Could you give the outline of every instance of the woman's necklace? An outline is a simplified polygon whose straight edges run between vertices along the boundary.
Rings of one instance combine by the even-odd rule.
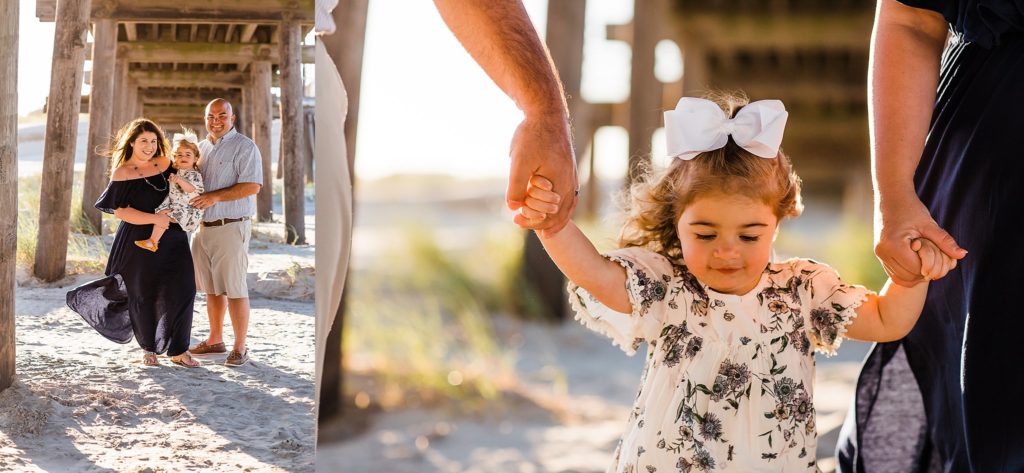
[[[157,174],[164,180],[164,184],[163,188],[159,188],[154,185],[148,181],[148,177],[143,175],[138,166],[132,163],[132,167],[135,171],[150,187],[159,192],[167,191],[168,187],[168,183],[166,177],[163,176],[163,173],[158,172]],[[158,163],[153,163],[153,166],[158,169]]]

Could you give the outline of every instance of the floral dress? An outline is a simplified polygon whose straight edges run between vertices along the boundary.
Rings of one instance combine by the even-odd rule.
[[[834,269],[808,259],[794,259],[768,265],[754,289],[742,296],[718,293],[695,278],[685,265],[674,264],[662,255],[640,248],[625,248],[605,255],[625,268],[632,314],[617,313],[599,302],[583,289],[569,283],[570,301],[580,321],[589,328],[607,335],[630,356],[645,342],[649,345],[641,386],[609,472],[622,473],[733,471],[816,471],[815,411],[813,406],[814,350],[834,355],[857,308],[871,292],[863,287],[844,284]]]
[[[188,203],[204,191],[204,187],[201,174],[196,170],[183,169],[177,171],[177,176],[195,186],[194,192],[184,192],[178,185],[170,184],[170,191],[164,201],[156,208],[157,212],[167,209],[171,210],[170,215],[185,231],[190,233],[197,230],[202,220],[203,210],[193,207]]]

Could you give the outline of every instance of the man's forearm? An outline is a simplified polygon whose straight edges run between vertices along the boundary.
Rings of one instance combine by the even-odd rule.
[[[217,201],[223,202],[237,200],[256,194],[260,191],[262,185],[254,183],[237,183],[235,185],[225,188],[205,193],[204,195],[211,195],[217,198]]]
[[[945,22],[938,14],[897,4],[890,0],[883,0],[880,4],[872,37],[868,95],[872,152],[872,172],[877,194],[876,203],[884,206],[889,200],[896,201],[914,196],[913,177],[919,162],[927,134],[936,95],[941,52],[945,42]]]
[[[517,105],[529,118],[554,115],[566,121],[568,115],[561,85],[547,50],[539,38],[520,0],[435,0],[435,4],[445,22],[463,46],[488,75]]]

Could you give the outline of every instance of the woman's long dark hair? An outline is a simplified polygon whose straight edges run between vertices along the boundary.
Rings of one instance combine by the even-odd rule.
[[[155,134],[158,138],[157,147],[154,157],[163,156],[167,156],[170,148],[170,145],[161,129],[155,123],[148,119],[144,118],[138,118],[126,124],[118,131],[114,141],[114,145],[110,152],[112,159],[112,170],[117,168],[126,161],[130,159],[133,154],[133,143],[139,135],[145,132],[150,132]]]

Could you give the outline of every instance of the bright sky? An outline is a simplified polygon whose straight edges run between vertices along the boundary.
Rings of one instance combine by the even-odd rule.
[[[444,173],[462,177],[491,177],[508,175],[508,144],[522,114],[469,56],[443,23],[432,2],[417,0],[370,1],[364,57],[356,175],[367,180],[397,173]],[[582,96],[590,102],[620,102],[628,96],[630,50],[627,44],[605,39],[606,25],[628,22],[633,14],[631,0],[591,0],[587,2],[587,20]],[[54,23],[40,23],[34,16],[34,0],[21,0],[19,54],[19,114],[26,114],[41,107],[48,92]],[[627,137],[624,129],[605,128],[598,131],[598,172],[603,176],[622,177],[626,166]],[[672,45],[661,45],[656,73],[664,79],[682,74],[677,51]],[[524,0],[525,5],[541,37],[545,32],[547,0]],[[659,135],[655,137],[655,156],[661,150]]]
[[[48,93],[54,31],[54,23],[42,23],[35,16],[35,0],[21,0],[19,6],[19,53],[18,76],[18,115],[25,115],[32,111],[42,108]]]
[[[472,59],[446,27],[432,3],[419,0],[370,1],[364,57],[357,155],[356,175],[361,178],[376,178],[395,173],[447,173],[462,177],[505,176],[508,171],[508,145],[522,114]],[[595,102],[623,101],[628,95],[630,53],[628,44],[605,40],[605,24],[629,22],[632,15],[632,2],[617,0],[592,0],[587,3],[587,21],[584,69],[583,98]],[[600,174],[621,176],[625,170],[626,136],[622,129],[599,130],[598,162],[610,165],[601,167]],[[545,35],[547,0],[525,0],[525,5],[539,33]]]

